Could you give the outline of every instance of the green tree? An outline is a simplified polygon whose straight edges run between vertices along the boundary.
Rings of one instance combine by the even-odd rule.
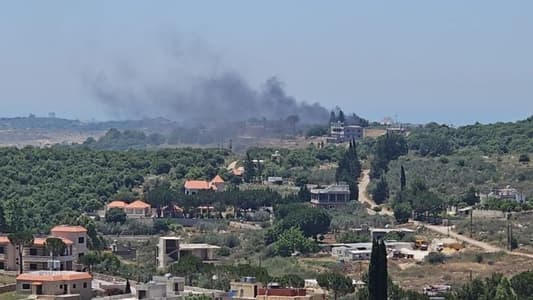
[[[517,295],[519,299],[529,299],[533,294],[533,271],[527,271],[518,274],[512,277],[511,282],[512,289],[514,290]]]
[[[471,186],[463,196],[461,200],[466,203],[466,204],[471,206],[476,204],[480,202],[480,199],[478,195],[477,196],[477,192],[474,187]]]
[[[519,157],[519,162],[522,163],[527,163],[531,160],[530,159],[528,154],[521,154]]]
[[[409,219],[411,216],[412,209],[410,204],[408,203],[395,203],[393,209],[394,215],[396,220],[400,223],[406,223]]]
[[[285,287],[292,288],[303,288],[304,286],[304,279],[298,275],[294,274],[286,274],[277,279],[276,281],[280,284]]]
[[[320,287],[329,290],[333,293],[333,299],[337,300],[339,296],[341,296],[355,292],[354,291],[354,287],[351,278],[347,277],[340,273],[336,272],[330,272],[326,273],[322,273],[317,276],[317,281]]]
[[[401,165],[400,176],[400,191],[404,191],[404,190],[406,186],[406,179],[405,170],[403,166],[404,165]]]
[[[514,300],[518,299],[516,294],[513,290],[509,281],[507,278],[502,276],[502,277],[496,289],[496,293],[494,298],[492,299],[497,300]]]
[[[273,248],[276,254],[282,256],[287,257],[291,255],[297,251],[304,254],[314,252],[318,250],[315,242],[304,236],[303,232],[297,227],[293,227],[282,232],[277,241],[272,244]]]
[[[162,218],[163,214],[162,209],[165,206],[171,205],[177,197],[177,192],[173,191],[168,184],[164,184],[155,188],[147,193],[146,192],[145,198],[151,206],[157,208],[157,216]]]
[[[380,204],[386,201],[389,195],[389,190],[388,185],[384,176],[382,176],[380,180],[376,185],[376,186],[372,191],[372,197],[375,202],[379,204]]]
[[[355,140],[349,141],[349,148],[345,152],[340,160],[335,174],[335,178],[337,182],[345,182],[349,185],[350,189],[350,199],[357,200],[358,194],[358,188],[357,184],[361,171],[361,164],[358,157]]]
[[[34,242],[34,238],[32,233],[29,231],[18,231],[20,232],[16,232],[8,234],[8,238],[11,244],[15,246],[18,249],[17,252],[19,260],[19,274],[23,274],[23,265],[24,267],[23,256],[24,248],[32,246]]]
[[[368,279],[368,284],[369,300],[382,300],[387,299],[387,295],[388,275],[387,266],[386,247],[384,242],[375,240],[373,242],[370,262],[369,266]]]
[[[298,200],[303,202],[307,202],[311,200],[311,193],[307,187],[306,183],[305,185],[304,183],[298,192]]]
[[[251,157],[249,152],[246,153],[246,158],[244,164],[244,173],[243,178],[245,182],[249,183],[253,181],[256,175],[255,165],[254,164]]]
[[[62,239],[55,237],[48,237],[45,242],[45,247],[49,252],[52,258],[53,262],[57,256],[60,256],[65,252],[66,246]],[[51,267],[53,271],[53,263]]]
[[[377,178],[381,177],[384,173],[388,171],[388,165],[390,161],[395,160],[402,155],[407,154],[408,150],[407,142],[403,136],[398,134],[388,133],[380,137],[376,141],[374,152],[374,158],[371,163],[371,170],[370,174],[371,178]]]
[[[169,266],[169,272],[176,276],[181,276],[185,277],[189,285],[193,285],[193,281],[196,276],[201,273],[204,268],[204,264],[201,259],[193,255],[184,255],[186,256],[181,256],[179,260]]]
[[[95,252],[93,251],[89,251],[89,252],[79,258],[79,262],[87,268],[89,272],[92,272],[93,266],[97,264],[101,261],[101,257]]]
[[[317,235],[327,233],[329,230],[331,219],[330,215],[323,209],[317,208],[306,207],[304,208],[290,211],[283,219],[281,223],[284,229],[288,229],[294,227],[298,227],[302,231],[305,236],[313,237],[316,241]]]
[[[106,212],[105,217],[106,222],[111,223],[115,223],[124,224],[126,221],[126,215],[124,211],[122,209],[118,208],[111,208]]]

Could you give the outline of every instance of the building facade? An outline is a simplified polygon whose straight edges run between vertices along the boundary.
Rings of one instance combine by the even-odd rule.
[[[77,263],[79,258],[87,252],[87,230],[80,226],[73,226],[62,225],[52,228],[50,236],[44,237],[35,237],[32,245],[22,250],[23,256],[22,262],[24,271],[51,270],[75,270],[82,267]],[[19,270],[18,246],[12,245],[7,236],[0,236],[0,269],[4,270],[13,271]],[[50,252],[46,247],[46,239],[52,237],[61,239],[65,245],[65,251],[59,255],[52,257]]]
[[[184,186],[184,190],[186,195],[192,195],[196,194],[201,191],[205,191],[212,190],[218,192],[224,191],[225,187],[225,183],[223,179],[217,174],[211,181],[199,180],[186,180]]]
[[[16,279],[16,290],[18,294],[30,294],[36,297],[43,297],[47,299],[75,299],[88,300],[92,298],[92,290],[91,286],[92,276],[88,273],[84,272],[64,271],[35,271],[21,274]]]
[[[189,255],[193,255],[205,261],[214,260],[216,251],[221,247],[207,244],[194,244],[180,243],[180,238],[176,237],[160,237],[157,248],[157,266],[160,268],[166,268],[170,264],[179,260],[181,256]]]
[[[363,138],[364,130],[361,126],[355,125],[345,125],[345,123],[339,121],[337,122],[332,122],[330,125],[330,129],[329,136],[327,141],[331,143],[340,143],[347,142],[353,140],[359,140]]]
[[[127,218],[131,219],[152,218],[152,213],[151,206],[148,204],[140,200],[136,200],[131,203],[127,203],[120,200],[116,200],[111,202],[106,205],[106,211],[114,208],[123,210]]]
[[[333,184],[335,185],[330,185],[324,188],[317,188],[311,189],[311,204],[315,207],[330,208],[334,208],[345,205],[346,203],[350,201],[350,192],[348,184]]]

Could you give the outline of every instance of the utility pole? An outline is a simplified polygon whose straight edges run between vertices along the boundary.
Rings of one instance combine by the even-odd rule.
[[[470,211],[470,238],[472,238],[473,232],[473,209],[471,206]]]

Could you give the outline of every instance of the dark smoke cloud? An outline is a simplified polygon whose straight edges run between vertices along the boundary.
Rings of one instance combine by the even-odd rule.
[[[156,66],[145,66],[146,70],[130,62],[121,60],[110,69],[103,69],[97,72],[88,72],[84,77],[84,82],[96,99],[105,105],[118,118],[137,118],[164,117],[176,121],[198,123],[237,121],[247,120],[253,118],[275,120],[284,119],[291,115],[298,115],[300,123],[324,123],[329,117],[329,111],[317,103],[311,104],[298,101],[286,93],[281,82],[275,77],[266,80],[259,89],[254,89],[238,72],[227,70],[219,71],[220,67],[219,57],[210,54],[198,57],[198,44],[192,52],[187,47],[173,47]],[[215,62],[211,57],[217,57]]]

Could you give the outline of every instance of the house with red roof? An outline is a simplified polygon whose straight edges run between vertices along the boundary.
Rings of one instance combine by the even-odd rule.
[[[114,200],[106,205],[106,211],[107,211],[113,208],[117,208],[123,210],[125,213],[127,218],[135,219],[146,218],[151,218],[152,214],[151,205],[144,202],[140,200],[136,200],[130,203],[120,200]]]
[[[73,299],[88,300],[92,298],[92,285],[91,287],[92,276],[86,272],[62,271],[34,271],[21,274],[16,277],[16,290],[18,295],[31,294],[31,298],[56,299]]]
[[[196,194],[201,191],[205,191],[212,190],[218,192],[224,191],[225,187],[225,183],[223,179],[217,174],[211,181],[199,180],[186,180],[184,186],[185,194],[192,195]]]
[[[78,259],[87,252],[87,230],[82,226],[59,225],[51,229],[50,235],[46,236],[34,236],[33,244],[23,248],[23,258],[22,262],[24,271],[50,270],[70,270],[81,269],[81,265],[78,264]],[[19,264],[18,251],[15,245],[11,243],[7,235],[0,235],[0,270],[19,270]],[[57,256],[52,260],[50,253],[46,246],[46,240],[51,237],[58,238],[62,240],[65,246],[64,252]]]

